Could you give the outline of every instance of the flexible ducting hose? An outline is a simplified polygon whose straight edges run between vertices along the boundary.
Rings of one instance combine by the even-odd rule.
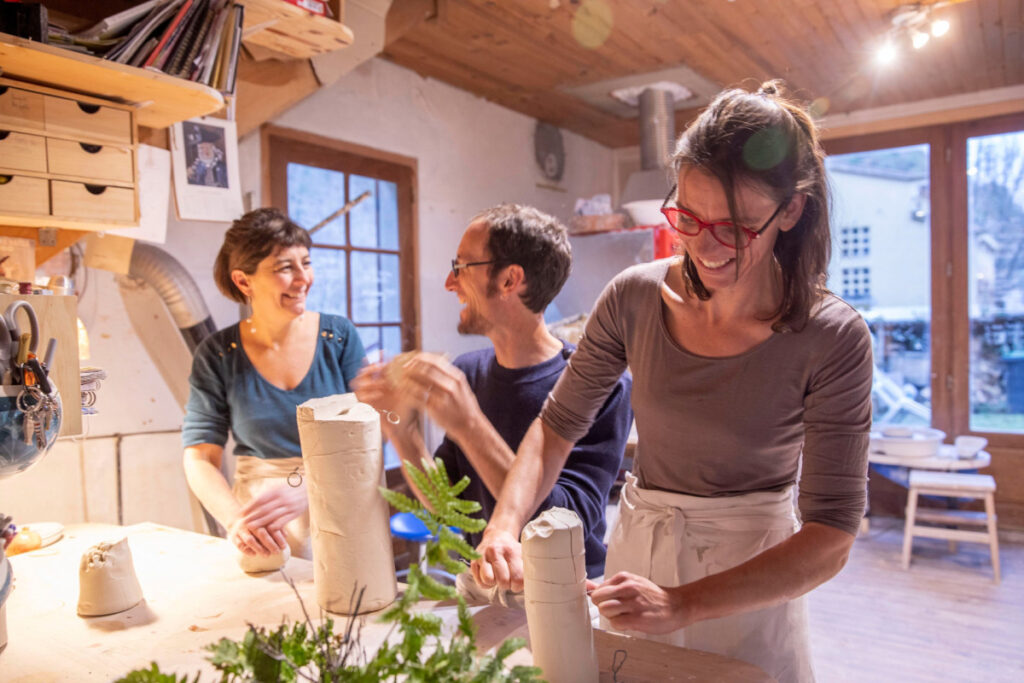
[[[137,241],[134,246],[129,268],[129,276],[140,280],[154,289],[164,302],[178,327],[192,353],[204,338],[217,330],[200,291],[188,271],[171,255],[157,246]]]

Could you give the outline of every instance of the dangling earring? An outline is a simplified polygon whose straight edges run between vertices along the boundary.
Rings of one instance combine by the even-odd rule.
[[[256,329],[254,323],[253,324],[251,297],[246,296],[246,304],[250,311],[250,316],[245,320],[249,327],[250,334],[256,335]]]

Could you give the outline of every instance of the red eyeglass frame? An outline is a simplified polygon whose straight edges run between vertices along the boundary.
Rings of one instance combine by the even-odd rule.
[[[677,207],[668,207],[668,203],[676,191],[677,186],[673,186],[663,203],[661,211],[670,226],[679,233],[688,237],[697,237],[703,229],[709,230],[713,238],[722,245],[732,249],[736,249],[747,246],[752,241],[761,235],[789,202],[791,197],[784,199],[776,208],[771,215],[758,230],[736,224],[731,221],[706,222],[688,210]],[[731,244],[718,234],[715,226],[729,226],[730,231],[738,228],[747,239],[742,245],[736,244]],[[693,233],[685,232],[677,226],[679,214],[683,214],[693,220],[697,225],[697,231]]]

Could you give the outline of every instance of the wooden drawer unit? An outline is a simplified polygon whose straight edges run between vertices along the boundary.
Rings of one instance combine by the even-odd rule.
[[[100,221],[131,222],[137,221],[136,199],[134,189],[107,185],[98,185],[76,182],[51,180],[52,214],[56,217],[70,217]]]
[[[0,129],[31,130],[44,131],[44,96],[36,92],[13,87],[0,83]]]
[[[131,148],[112,145],[99,145],[55,138],[49,138],[46,142],[46,154],[49,172],[55,175],[69,175],[130,185],[134,182],[133,154]]]
[[[3,130],[0,130],[0,168],[7,170],[43,172],[47,171],[46,146],[46,139],[41,136]]]
[[[15,228],[65,228],[73,230],[101,230],[138,225],[139,215],[137,186],[135,114],[131,106],[9,78],[0,78],[0,225]]]
[[[122,109],[58,97],[46,96],[44,101],[45,117],[45,130],[48,135],[63,136],[79,139],[114,142],[128,145],[132,144],[132,123],[129,111]]]
[[[7,213],[40,216],[46,216],[50,211],[48,180],[41,178],[16,175],[0,175],[0,214]]]

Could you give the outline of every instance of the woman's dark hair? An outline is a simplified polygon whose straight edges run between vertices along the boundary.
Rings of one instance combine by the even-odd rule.
[[[513,264],[521,266],[524,272],[526,289],[521,298],[525,306],[534,313],[541,313],[560,291],[570,273],[572,257],[567,229],[557,219],[531,206],[503,203],[478,214],[471,222],[483,219],[489,225],[487,246],[492,261],[489,272],[488,295],[492,294],[497,290],[496,276],[504,268]]]
[[[685,168],[697,168],[715,177],[723,185],[734,224],[736,219],[735,189],[744,183],[766,190],[780,203],[798,194],[807,195],[803,212],[792,229],[778,233],[773,253],[781,267],[783,288],[781,302],[772,316],[774,329],[799,331],[805,326],[812,308],[824,293],[831,248],[828,187],[824,166],[824,154],[812,119],[803,109],[783,94],[781,81],[770,81],[763,84],[755,94],[737,88],[723,91],[680,137],[672,161],[677,176]],[[694,265],[684,253],[684,275],[690,289],[702,301],[712,296],[702,282]],[[737,264],[742,256],[738,249]]]
[[[236,269],[248,275],[252,275],[260,262],[280,247],[305,246],[308,250],[312,243],[308,232],[294,222],[281,210],[274,208],[262,208],[248,212],[236,220],[225,234],[224,241],[216,258],[214,268],[214,280],[221,292],[230,299],[242,303],[247,303],[246,297],[232,281],[231,274]]]

